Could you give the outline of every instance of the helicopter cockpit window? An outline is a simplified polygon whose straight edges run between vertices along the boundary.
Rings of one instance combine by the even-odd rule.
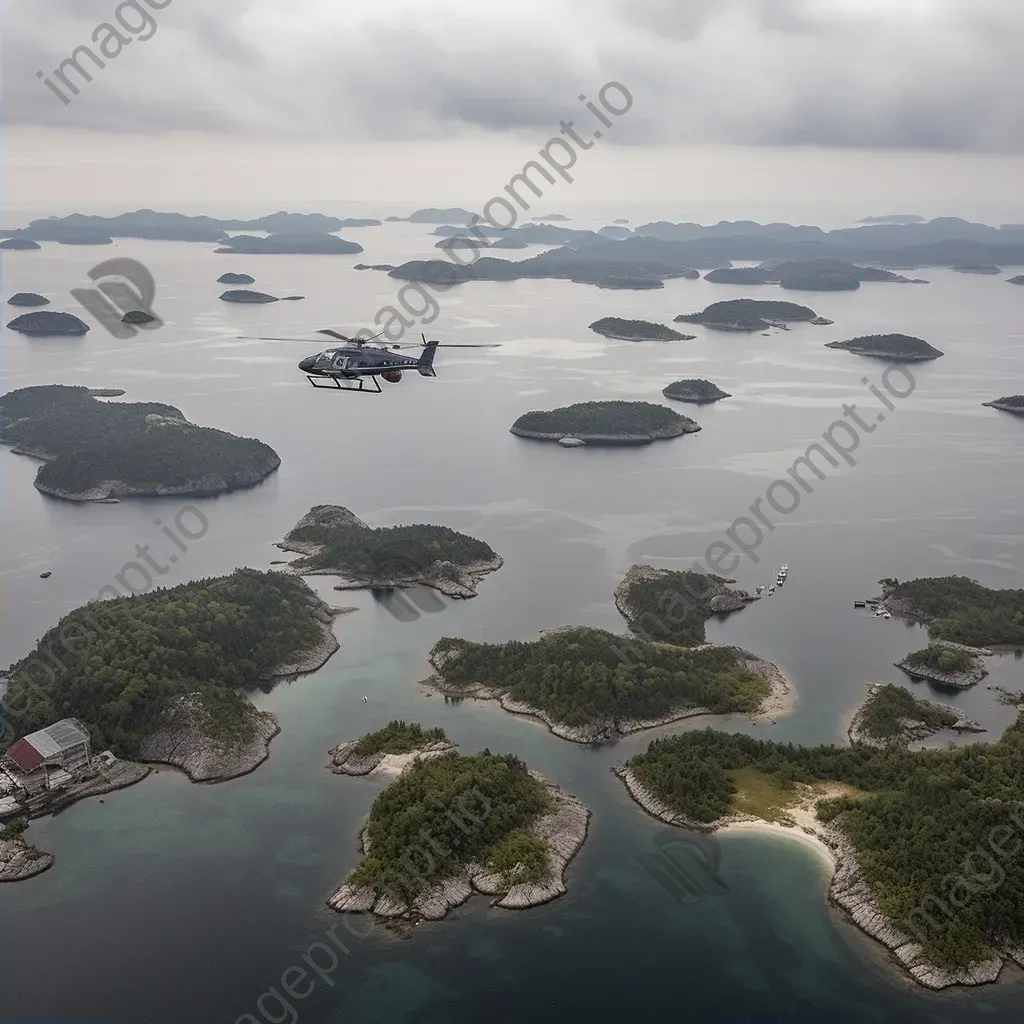
[[[337,368],[343,369],[347,367],[349,361],[349,357],[345,355],[340,354],[335,357],[333,365]]]

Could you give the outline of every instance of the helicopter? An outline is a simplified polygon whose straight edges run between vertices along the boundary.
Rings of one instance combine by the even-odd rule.
[[[423,377],[436,377],[436,372],[432,366],[437,347],[484,348],[497,346],[484,344],[448,345],[442,346],[439,341],[428,341],[422,333],[422,345],[395,345],[380,347],[371,345],[381,334],[366,338],[352,338],[331,329],[320,329],[317,333],[332,337],[342,342],[341,346],[329,348],[300,360],[298,367],[314,387],[374,394],[383,393],[378,377],[390,384],[402,381],[403,372],[415,370]],[[396,350],[407,348],[422,349],[421,354],[416,358],[394,354]],[[261,338],[255,340],[301,340],[295,339]]]

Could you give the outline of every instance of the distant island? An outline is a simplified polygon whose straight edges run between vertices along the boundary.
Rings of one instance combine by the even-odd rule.
[[[642,402],[614,401],[581,403],[549,411],[528,412],[519,417],[511,428],[511,432],[520,437],[551,441],[573,438],[589,444],[627,445],[644,444],[657,440],[674,438],[701,430],[696,422],[663,406]]]
[[[981,657],[993,653],[985,649],[969,647],[944,641],[933,641],[925,648],[909,654],[895,665],[915,680],[925,679],[945,687],[960,689],[966,689],[978,683],[988,674]]]
[[[218,254],[307,254],[350,255],[362,252],[364,247],[331,234],[296,234],[274,233],[265,237],[261,236],[239,235],[233,237],[224,245],[213,251]]]
[[[122,315],[121,322],[133,325],[146,325],[158,322],[158,318],[146,311],[142,310],[131,310]]]
[[[702,644],[706,641],[705,620],[740,610],[759,598],[741,590],[734,590],[728,585],[731,581],[719,576],[690,570],[676,571],[644,565],[633,565],[614,592],[616,607],[633,633],[653,642],[690,646]]]
[[[412,223],[441,224],[455,224],[468,225],[474,218],[481,219],[478,215],[461,208],[426,208],[415,211],[407,217],[403,218],[397,217],[387,217],[388,221],[404,221]]]
[[[698,832],[722,830],[774,832],[814,846],[829,859],[834,870],[828,895],[860,928],[886,946],[917,983],[931,989],[995,982],[1006,960],[1024,965],[1024,954],[1014,936],[1024,933],[1024,876],[1014,869],[1020,798],[1008,780],[1019,776],[1022,717],[996,742],[945,749],[908,750],[901,723],[905,715],[926,730],[949,727],[954,715],[883,686],[868,697],[875,707],[854,714],[870,731],[893,737],[893,742],[805,747],[706,729],[654,740],[645,751],[614,768],[636,802],[657,819]],[[1001,885],[983,884],[997,876]]]
[[[869,685],[868,696],[852,718],[848,733],[851,743],[882,747],[894,744],[905,747],[911,743],[922,741],[941,731],[982,732],[986,730],[966,719],[960,710],[951,706],[918,698],[905,688],[891,684],[876,684]]]
[[[341,219],[337,229],[354,228],[371,227],[382,226],[382,221],[372,218],[357,218],[352,217]]]
[[[928,282],[917,279],[911,279],[887,270],[860,266],[842,260],[818,259],[814,260],[791,260],[771,265],[767,264],[756,267],[716,269],[705,275],[705,280],[714,283],[749,285],[776,284],[787,290],[837,291],[857,290],[862,282],[910,283],[919,284]]]
[[[229,272],[223,274],[217,279],[218,283],[241,285],[246,285],[255,283],[255,278],[248,274],[244,273],[235,273]]]
[[[51,725],[56,711],[76,717],[89,731],[95,751],[109,748],[117,757],[175,765],[196,781],[221,781],[253,771],[268,755],[268,743],[280,729],[272,713],[257,710],[246,696],[278,679],[315,671],[339,648],[330,623],[340,610],[330,608],[299,578],[241,568],[229,576],[197,581],[111,600],[94,601],[73,610],[43,636],[37,647],[3,674],[10,680],[5,703],[11,712],[15,736]],[[29,671],[50,649],[60,652],[46,676]],[[92,637],[87,645],[65,641],[69,637]]]
[[[910,214],[893,214],[891,215],[870,216],[861,219],[856,223],[864,225],[873,225],[877,224],[890,225],[920,224],[927,222],[927,218],[918,215]]]
[[[533,215],[530,220],[537,221],[562,222],[569,221],[571,218],[562,214],[556,213],[545,215]]]
[[[951,269],[958,273],[992,276],[998,275],[1003,272],[1001,268],[997,266],[989,264],[976,264],[966,263],[964,264],[954,265]]]
[[[663,389],[663,395],[667,398],[675,400],[697,404],[703,404],[712,403],[732,396],[725,392],[712,382],[702,379],[688,379],[672,382]]]
[[[426,683],[449,697],[497,700],[505,711],[540,718],[556,736],[578,743],[595,743],[698,715],[736,713],[758,716],[775,716],[792,695],[787,679],[775,666],[739,648],[702,646],[688,650],[663,643],[619,636],[603,630],[580,627],[567,627],[543,632],[537,641],[489,644],[448,637],[438,642],[429,655],[435,673]]]
[[[258,291],[246,289],[236,289],[223,292],[220,297],[221,301],[236,303],[264,304],[280,301],[277,297]]]
[[[340,744],[328,752],[331,759],[331,771],[336,774],[363,776],[374,774],[399,775],[417,759],[435,757],[453,750],[454,746],[441,728],[425,729],[417,723],[407,723],[402,720],[392,720],[385,728],[364,735],[357,740]]]
[[[990,402],[982,403],[983,406],[1018,414],[1024,414],[1024,395],[1016,395],[1012,396],[1007,396]]]
[[[829,323],[807,307],[785,301],[738,299],[713,303],[699,313],[677,315],[674,322],[698,323],[715,330],[745,332],[755,332],[790,322]]]
[[[49,305],[50,300],[40,294],[29,292],[18,292],[10,297],[8,300],[9,305],[24,307],[37,307]]]
[[[290,564],[290,570],[302,574],[337,575],[344,579],[335,589],[373,588],[378,589],[399,588],[417,584],[431,587],[453,598],[471,598],[477,595],[477,587],[485,576],[501,567],[503,560],[484,542],[442,526],[420,524],[404,526],[372,528],[343,506],[319,505],[312,508],[277,546],[304,556]]]
[[[984,648],[1000,645],[1024,647],[1024,590],[992,590],[962,575],[937,578],[924,578],[902,582],[890,578],[881,581],[883,604],[894,614],[927,624],[930,637],[971,647]]]
[[[34,240],[22,237],[10,237],[0,241],[0,250],[6,250],[10,251],[21,250],[38,250],[42,248],[40,244]]]
[[[255,439],[240,438],[226,432],[189,423],[179,409],[160,403],[99,402],[87,388],[48,384],[13,391],[0,397],[0,443],[11,445],[15,452],[44,460],[35,479],[35,487],[45,494],[73,501],[96,501],[131,496],[183,495],[208,496],[255,485],[279,467],[280,458],[272,448]]]
[[[891,361],[911,362],[933,360],[945,354],[922,339],[901,334],[864,336],[844,341],[827,342],[825,347],[852,352],[860,355],[887,359]]]
[[[611,339],[632,341],[655,340],[663,341],[678,340],[694,340],[694,336],[683,334],[665,326],[641,320],[632,320],[613,317],[606,317],[590,324],[590,329]]]
[[[9,322],[6,329],[32,336],[44,337],[67,336],[83,336],[90,330],[89,326],[78,317],[68,313],[48,310],[22,314]]]
[[[364,859],[327,901],[337,912],[372,913],[377,917],[396,920],[438,920],[478,892],[498,897],[491,906],[520,910],[546,903],[565,893],[564,870],[586,840],[590,812],[581,802],[542,777],[514,755],[499,755],[486,751],[469,757],[450,752],[438,757],[416,760],[374,800],[362,838]],[[427,835],[432,853],[420,863],[412,864],[409,854]]]
[[[616,225],[607,225],[599,229],[598,234],[604,237],[615,239],[623,239],[631,237],[634,234],[630,228]]]
[[[1016,285],[1024,285],[1024,275],[1018,275],[1010,279],[1006,282]]]

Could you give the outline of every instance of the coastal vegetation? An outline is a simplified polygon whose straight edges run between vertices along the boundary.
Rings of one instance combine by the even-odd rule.
[[[752,332],[763,330],[779,323],[798,322],[815,322],[819,316],[810,308],[789,302],[769,300],[737,299],[713,303],[699,313],[678,315],[674,318],[675,322],[699,323],[713,329]]]
[[[977,647],[996,645],[1024,646],[1024,589],[993,590],[962,575],[936,578],[924,578],[903,582],[891,579],[881,581],[885,603],[894,612],[925,621],[931,638]]]
[[[969,651],[942,644],[930,644],[925,648],[911,653],[904,659],[906,664],[911,668],[932,669],[947,673],[961,672],[970,668],[975,659]]]
[[[741,590],[733,590],[723,577],[691,570],[677,571],[638,565],[631,568],[615,591],[616,607],[626,620],[632,632],[652,641],[687,646],[702,644],[706,639],[705,622],[712,617],[741,609],[756,598]]]
[[[226,432],[189,423],[178,409],[161,403],[99,402],[86,387],[47,385],[14,390],[0,397],[0,442],[15,446],[15,450],[44,459],[35,479],[37,489],[76,501],[130,494],[215,494],[257,483],[276,469],[281,461],[274,450],[258,440],[238,437]]]
[[[905,743],[912,739],[919,739],[943,729],[952,729],[962,721],[961,715],[953,709],[916,697],[904,687],[888,684],[873,686],[868,697],[855,714],[849,733],[852,741],[880,744]]]
[[[241,568],[229,576],[195,581],[170,588],[83,605],[65,616],[43,636],[34,650],[3,673],[9,680],[5,703],[15,736],[27,734],[68,716],[77,718],[90,730],[94,750],[110,749],[121,758],[137,757],[146,738],[166,728],[187,700],[203,734],[230,744],[248,743],[256,727],[255,709],[244,695],[267,685],[276,672],[323,643],[325,606],[300,578]]]
[[[847,340],[827,343],[825,347],[847,351],[862,355],[871,356],[898,361],[923,361],[940,357],[944,354],[922,339],[901,334],[863,336]]]
[[[389,754],[403,754],[426,748],[432,744],[449,742],[443,728],[424,729],[419,723],[407,723],[403,720],[393,720],[382,729],[364,735],[355,743],[354,752],[356,756],[368,756],[380,753]]]
[[[371,807],[366,832],[368,854],[347,879],[349,885],[384,891],[399,903],[410,903],[427,889],[465,871],[470,864],[487,864],[497,857],[496,870],[512,870],[516,853],[527,856],[527,870],[535,874],[541,855],[547,856],[547,845],[543,840],[525,841],[520,834],[550,808],[551,800],[543,783],[532,775],[524,762],[513,755],[499,755],[487,751],[468,757],[453,752],[437,758],[416,761],[378,796]],[[430,836],[430,857],[417,858],[412,868],[409,850],[422,849],[423,835]]]
[[[580,627],[569,627],[542,634],[538,640],[490,644],[445,637],[434,646],[430,658],[437,671],[437,686],[448,694],[468,693],[482,687],[543,713],[546,720],[571,728],[596,727],[605,732],[628,731],[633,722],[683,717],[688,709],[692,713],[752,712],[758,710],[772,688],[769,680],[746,668],[744,651],[722,647],[689,650],[634,638],[628,639],[603,630]]]
[[[702,379],[687,379],[673,382],[666,386],[662,392],[665,397],[670,399],[698,404],[711,403],[731,396],[712,382]]]
[[[640,320],[621,319],[616,317],[605,317],[591,324],[590,329],[611,339],[636,341],[649,340],[669,341],[674,340],[693,340],[694,336],[683,334],[663,325]]]
[[[532,411],[519,416],[510,431],[520,436],[554,440],[567,436],[573,436],[589,442],[611,441],[641,442],[674,437],[697,431],[701,428],[692,420],[664,406],[643,402],[619,401],[600,401],[582,403],[549,411]]]
[[[1020,719],[997,742],[911,752],[900,744],[806,747],[705,730],[657,740],[626,764],[643,788],[693,826],[709,826],[738,811],[736,772],[757,772],[780,791],[827,782],[852,786],[854,793],[818,802],[818,820],[831,823],[853,845],[860,869],[875,895],[880,912],[897,927],[919,936],[929,961],[945,969],[964,967],[1024,940],[1024,866],[1015,855],[996,861],[989,854],[991,836],[1002,834],[999,845],[1007,855],[1021,842],[1014,828],[1020,804],[1020,779],[1024,770],[1024,725]],[[967,859],[977,849],[990,858],[988,868],[980,855],[977,869]],[[1001,884],[980,884],[983,877],[995,883],[997,868]]]

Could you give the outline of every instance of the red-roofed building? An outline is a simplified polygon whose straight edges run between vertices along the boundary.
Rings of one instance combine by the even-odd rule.
[[[40,792],[67,779],[69,775],[91,764],[90,739],[88,732],[77,719],[65,719],[19,740],[9,749],[4,759],[4,766],[9,775],[30,794]]]

